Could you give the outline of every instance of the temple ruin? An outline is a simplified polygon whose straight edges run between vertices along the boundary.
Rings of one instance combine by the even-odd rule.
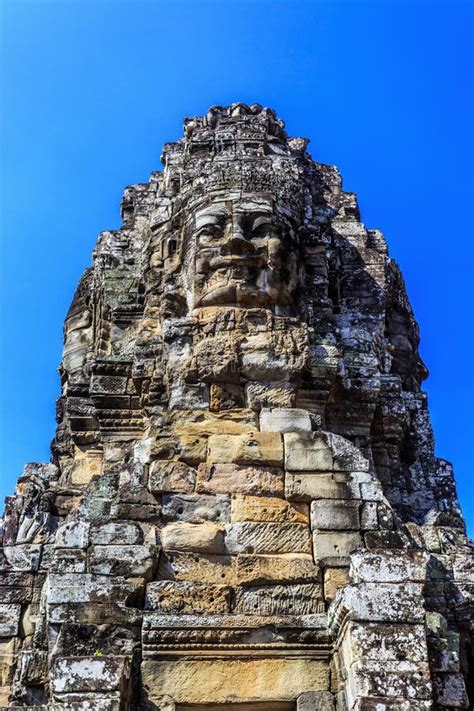
[[[121,228],[100,233],[91,267],[82,275],[65,322],[61,388],[50,464],[28,464],[5,508],[0,580],[1,707],[113,711],[411,711],[474,708],[472,609],[474,586],[473,548],[466,536],[450,463],[435,456],[426,394],[419,389],[428,372],[418,353],[419,333],[400,272],[380,231],[363,226],[354,193],[344,192],[338,169],[313,161],[304,138],[288,138],[283,123],[271,109],[237,103],[185,120],[183,139],[164,145],[162,171],[124,191]]]

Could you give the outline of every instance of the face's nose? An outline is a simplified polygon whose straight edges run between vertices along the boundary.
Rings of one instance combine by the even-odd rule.
[[[251,242],[247,240],[244,236],[237,235],[233,235],[228,241],[224,248],[227,254],[234,256],[240,256],[244,255],[255,254],[255,248]]]
[[[229,227],[228,238],[222,250],[222,254],[227,254],[235,256],[247,255],[256,253],[255,247],[247,237],[247,236],[242,216],[234,216],[232,223]]]

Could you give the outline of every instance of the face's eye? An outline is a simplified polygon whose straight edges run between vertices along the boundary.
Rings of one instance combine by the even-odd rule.
[[[205,243],[211,241],[221,239],[223,231],[221,226],[214,224],[208,224],[200,228],[197,232],[197,236],[201,243]]]
[[[267,222],[263,223],[257,224],[252,231],[252,238],[259,239],[264,238],[268,238],[273,235],[275,231],[275,227],[271,224]]]
[[[209,225],[205,225],[198,230],[198,234],[199,236],[203,234],[209,235],[213,235],[221,232],[221,230],[219,226],[215,224],[207,224]]]

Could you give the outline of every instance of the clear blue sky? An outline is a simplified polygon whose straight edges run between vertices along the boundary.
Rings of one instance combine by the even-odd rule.
[[[1,96],[2,224],[1,349],[2,423],[0,496],[11,493],[26,461],[48,461],[59,382],[56,370],[61,358],[63,320],[76,284],[90,258],[99,230],[119,227],[119,202],[124,185],[147,180],[151,171],[160,168],[159,155],[163,143],[180,137],[182,117],[204,112],[210,104],[255,101],[276,108],[291,135],[310,137],[314,159],[339,166],[346,189],[358,192],[364,224],[384,230],[392,255],[400,262],[422,334],[421,353],[432,374],[425,386],[429,394],[438,454],[454,462],[463,509],[474,534],[473,317],[473,105],[473,2],[424,0],[332,1],[130,0],[3,0],[1,4]]]

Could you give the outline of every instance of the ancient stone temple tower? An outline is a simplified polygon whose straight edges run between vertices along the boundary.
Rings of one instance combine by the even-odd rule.
[[[289,138],[274,111],[255,105],[234,104],[185,121],[185,137],[164,147],[164,171],[124,191],[122,228],[100,234],[91,268],[83,274],[66,319],[57,428],[50,464],[28,464],[5,508],[1,570],[0,630],[3,707],[113,711],[309,711],[465,709],[474,703],[471,629],[474,580],[472,550],[466,537],[450,464],[435,457],[426,397],[419,387],[427,372],[418,354],[418,331],[399,269],[389,256],[382,234],[361,224],[355,194],[343,192],[338,170],[311,159],[305,139]]]

